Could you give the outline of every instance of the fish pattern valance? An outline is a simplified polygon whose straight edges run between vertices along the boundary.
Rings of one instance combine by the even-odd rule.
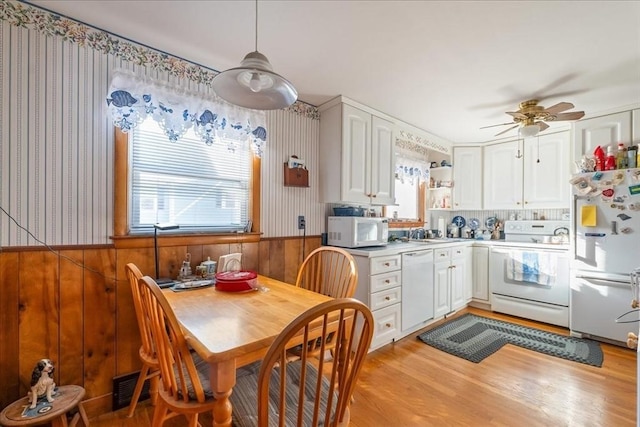
[[[175,87],[168,86],[164,83],[136,76],[129,72],[114,71],[106,101],[112,123],[124,132],[128,132],[147,118],[151,118],[159,124],[170,141],[176,142],[190,129],[208,145],[219,143],[228,138],[237,141],[249,141],[256,156],[262,156],[264,145],[267,139],[266,114],[262,111],[250,110],[235,106],[219,100],[214,97],[188,92]],[[229,143],[229,149],[233,151],[234,143]]]

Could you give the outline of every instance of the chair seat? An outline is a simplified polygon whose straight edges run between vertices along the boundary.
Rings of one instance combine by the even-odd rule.
[[[256,403],[258,399],[258,375],[253,375],[237,376],[237,383],[230,398],[233,406],[233,427],[254,427],[258,425],[258,419]],[[286,426],[297,426],[297,409],[299,405],[298,396],[299,397],[302,363],[300,359],[287,364],[287,374],[286,401],[287,407]],[[306,377],[303,426],[311,426],[313,417],[315,390],[318,372],[317,368],[312,363],[307,363],[307,377]],[[270,378],[272,392],[269,397],[271,408],[278,408],[280,398],[276,392],[281,380],[280,367],[275,367]],[[321,393],[321,408],[327,408],[329,392],[329,381],[323,377],[323,385]],[[269,416],[269,425],[278,425],[278,414],[271,412]],[[323,425],[326,410],[322,410],[317,425]],[[337,394],[335,394],[332,402],[333,414],[337,400]],[[259,365],[260,361],[251,366]]]

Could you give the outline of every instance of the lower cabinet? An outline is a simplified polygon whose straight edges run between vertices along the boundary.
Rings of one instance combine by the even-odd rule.
[[[472,249],[473,256],[472,293],[472,299],[484,303],[489,303],[489,247],[485,246],[473,246]]]
[[[468,266],[467,255],[470,248],[465,246],[458,246],[439,249],[434,249],[434,317],[436,319],[465,306],[468,301],[467,297],[468,293],[467,289],[470,284],[470,276],[467,271]]]
[[[400,337],[401,329],[401,294],[402,275],[401,254],[375,257],[354,256],[358,270],[358,284],[356,290],[355,297],[369,306],[373,314],[375,326],[374,335],[370,350],[378,348]]]

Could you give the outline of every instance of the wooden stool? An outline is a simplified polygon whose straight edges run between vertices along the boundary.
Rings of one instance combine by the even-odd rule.
[[[33,415],[23,416],[24,409],[30,407],[29,398],[25,397],[13,403],[5,408],[0,414],[0,425],[5,426],[30,426],[39,425],[44,423],[51,422],[52,427],[75,427],[81,417],[85,427],[89,427],[89,421],[81,401],[85,395],[85,388],[75,385],[65,385],[56,387],[56,392],[53,397],[54,401],[43,406],[40,399],[38,406],[33,410],[37,413]],[[78,411],[72,418],[70,424],[68,424],[66,414],[76,408]]]

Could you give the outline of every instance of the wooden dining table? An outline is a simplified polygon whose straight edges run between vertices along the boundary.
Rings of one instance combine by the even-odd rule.
[[[263,276],[258,276],[258,290],[243,292],[224,292],[216,290],[215,286],[176,292],[170,289],[163,291],[184,331],[189,344],[210,365],[210,382],[216,401],[213,411],[213,426],[232,426],[232,406],[229,399],[236,381],[236,369],[262,359],[273,342],[281,331],[293,320],[308,309],[333,298]]]

